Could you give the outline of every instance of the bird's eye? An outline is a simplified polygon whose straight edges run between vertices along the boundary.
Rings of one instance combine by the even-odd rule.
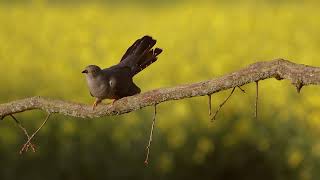
[[[109,80],[109,85],[112,86],[113,86],[113,81],[111,80]]]

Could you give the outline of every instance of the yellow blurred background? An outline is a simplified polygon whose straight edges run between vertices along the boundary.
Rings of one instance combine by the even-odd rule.
[[[143,91],[215,78],[244,67],[255,62],[283,58],[299,63],[319,66],[320,33],[320,4],[316,1],[264,1],[260,0],[230,1],[209,0],[205,1],[148,1],[142,0],[128,1],[63,1],[55,0],[39,1],[0,1],[0,103],[31,96],[45,96],[90,104],[94,99],[89,95],[85,80],[81,72],[87,64],[95,64],[105,68],[118,62],[125,51],[136,39],[146,34],[153,36],[158,41],[157,45],[164,50],[158,61],[136,76],[135,81]],[[217,117],[217,121],[210,123],[208,115],[207,96],[163,103],[158,106],[157,124],[154,134],[149,167],[145,167],[143,162],[152,119],[152,108],[147,108],[117,117],[108,117],[90,120],[76,119],[55,114],[35,139],[38,151],[20,156],[18,152],[25,139],[23,134],[9,117],[0,122],[0,179],[119,179],[294,179],[315,179],[320,176],[320,155],[319,86],[304,87],[299,95],[289,81],[279,81],[272,79],[260,82],[259,121],[253,119],[255,88],[254,84],[244,86],[246,94],[236,91]],[[39,126],[44,116],[42,111],[20,113],[16,116],[31,132]],[[212,95],[214,111],[228,94],[230,90]]]

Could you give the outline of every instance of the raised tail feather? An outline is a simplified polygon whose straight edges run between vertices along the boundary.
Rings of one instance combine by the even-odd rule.
[[[157,56],[162,52],[162,49],[158,48],[152,49],[152,47],[156,44],[156,40],[152,39],[153,38],[149,36],[145,36],[140,39],[139,39],[130,47],[128,49],[124,55],[123,56],[120,62],[125,64],[131,68],[132,70],[133,75],[137,74],[138,73],[144,69],[157,60]]]
[[[163,50],[159,48],[155,48],[154,50],[152,49],[150,50],[146,56],[147,57],[141,58],[141,61],[139,61],[138,66],[134,71],[133,73],[134,75],[138,73],[156,61],[158,57],[157,57],[162,51]]]

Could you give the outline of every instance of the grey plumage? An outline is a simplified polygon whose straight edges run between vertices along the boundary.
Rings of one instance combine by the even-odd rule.
[[[156,44],[156,40],[149,36],[145,36],[136,41],[125,53],[118,64],[105,69],[101,69],[101,68],[95,65],[88,65],[82,73],[85,73],[87,82],[89,89],[91,95],[96,98],[93,108],[104,99],[113,99],[117,100],[123,97],[130,96],[137,94],[141,92],[140,88],[134,84],[133,80],[133,76],[157,60],[157,56],[163,51],[159,48],[151,49]]]

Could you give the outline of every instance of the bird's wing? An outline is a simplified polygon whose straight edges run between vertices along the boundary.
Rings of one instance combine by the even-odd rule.
[[[117,99],[119,99],[123,97],[132,95],[137,93],[138,89],[136,88],[132,88],[133,84],[130,68],[121,66],[113,66],[113,67],[106,69],[104,69],[105,75],[105,80],[108,85],[110,92],[110,98]]]

